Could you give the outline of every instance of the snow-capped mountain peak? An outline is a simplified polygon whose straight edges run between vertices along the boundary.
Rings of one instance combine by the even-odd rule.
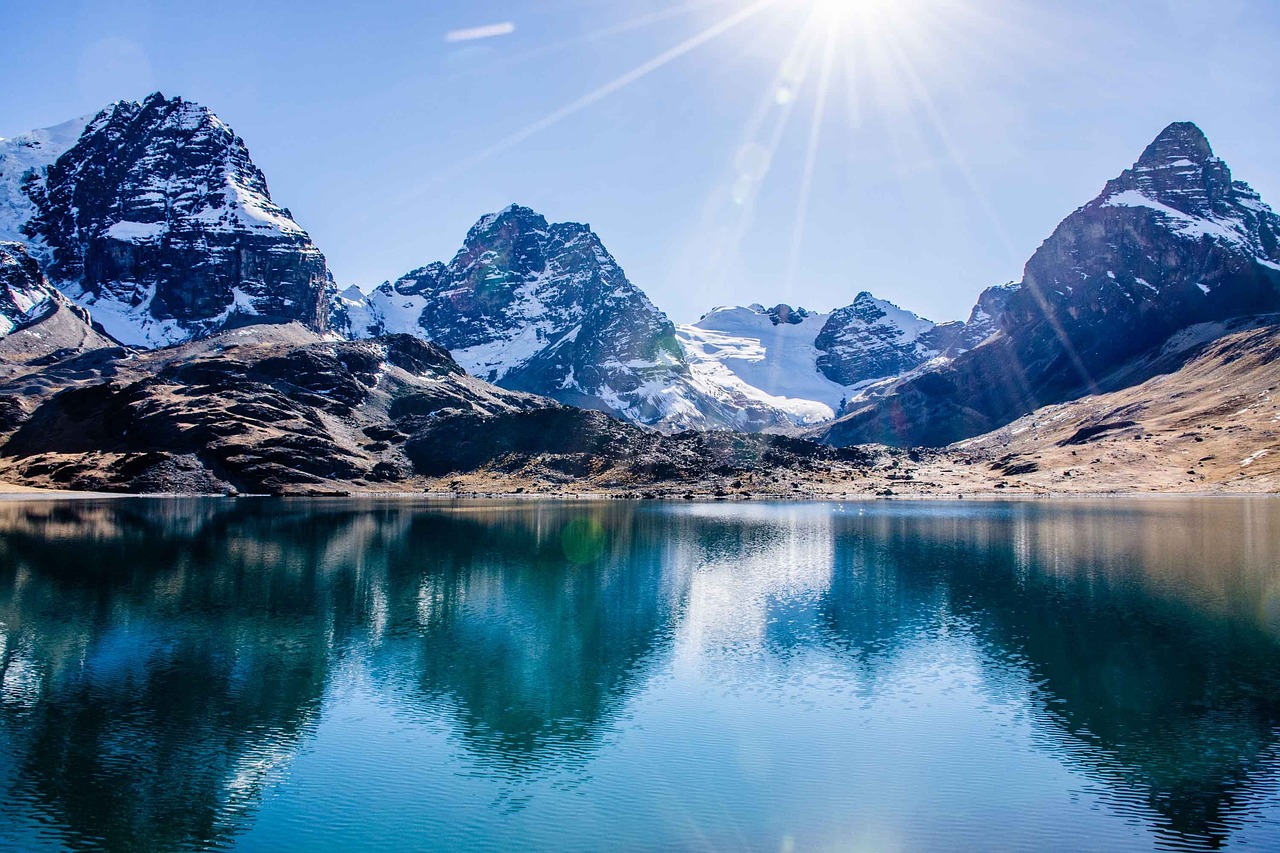
[[[395,331],[413,333],[443,345],[472,374],[514,390],[531,391],[577,405],[602,409],[635,422],[672,427],[705,425],[705,404],[687,382],[688,368],[670,321],[629,279],[588,224],[552,223],[528,207],[513,205],[484,216],[470,228],[461,248],[448,263],[432,263],[379,286],[368,296],[369,321],[351,332],[361,336]]]
[[[65,150],[43,168],[43,181],[23,176],[21,190],[27,206],[12,205],[4,227],[17,231],[45,262],[49,280],[86,307],[115,338],[135,346],[161,346],[208,334],[230,325],[298,320],[319,330],[326,329],[328,274],[324,259],[288,210],[273,202],[263,174],[251,161],[245,144],[223,120],[201,105],[155,93],[141,102],[118,101],[98,113]],[[45,161],[73,137],[72,122],[35,140]]]
[[[1196,241],[1208,239],[1230,244],[1256,257],[1264,265],[1280,264],[1280,249],[1277,245],[1280,220],[1247,183],[1233,180],[1231,170],[1223,160],[1215,156],[1206,137],[1196,125],[1188,122],[1177,122],[1168,126],[1145,150],[1135,165],[1107,184],[1100,196],[1085,207],[1146,209],[1155,220],[1183,239]]]

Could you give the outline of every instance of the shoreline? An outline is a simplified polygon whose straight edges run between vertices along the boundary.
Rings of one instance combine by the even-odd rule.
[[[1057,492],[1001,490],[976,492],[879,494],[872,492],[803,495],[776,493],[718,495],[688,491],[683,493],[638,495],[630,492],[587,491],[583,492],[550,492],[448,491],[444,490],[396,491],[337,490],[280,494],[229,494],[166,492],[143,493],[102,492],[42,489],[0,482],[0,502],[114,499],[175,499],[384,500],[388,499],[442,501],[478,500],[489,501],[611,501],[705,503],[861,503],[903,501],[918,502],[958,502],[966,500],[989,502],[1140,499],[1145,500],[1280,498],[1280,493],[1268,491],[1224,491],[1166,492],[1144,491]]]

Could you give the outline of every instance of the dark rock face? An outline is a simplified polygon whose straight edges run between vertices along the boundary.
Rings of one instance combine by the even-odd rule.
[[[849,386],[902,374],[945,352],[954,341],[962,325],[958,323],[938,325],[864,291],[858,294],[853,303],[832,313],[815,340],[815,347],[822,352],[818,359],[818,369],[832,381]]]
[[[795,325],[802,323],[811,313],[802,307],[793,309],[790,305],[780,303],[771,308],[762,311],[768,315],[775,326],[784,323]]]
[[[606,411],[640,423],[656,423],[672,415],[672,400],[697,396],[683,381],[688,370],[671,321],[632,283],[589,226],[575,223],[550,223],[529,208],[514,206],[481,219],[469,232],[461,250],[448,264],[433,263],[379,288],[369,297],[371,320],[367,333],[413,331],[443,345],[471,374],[506,388],[541,394],[574,405]]]
[[[1204,135],[1191,123],[1175,123],[1164,130],[1132,168],[1107,184],[1100,196],[1066,218],[1027,263],[1021,286],[1002,295],[1006,303],[998,315],[1000,334],[936,370],[904,380],[886,396],[852,405],[850,415],[821,432],[825,440],[838,444],[878,441],[902,445],[941,445],[993,429],[1044,405],[1105,389],[1108,375],[1188,325],[1280,310],[1280,219],[1247,184],[1233,180],[1226,164],[1214,156]]]
[[[88,124],[78,142],[49,168],[44,183],[31,188],[37,214],[25,227],[27,234],[52,252],[47,272],[52,282],[91,310],[95,318],[116,338],[131,345],[155,346],[184,341],[238,325],[298,321],[318,331],[327,328],[326,287],[330,279],[323,256],[288,211],[272,202],[263,173],[253,164],[242,140],[206,107],[156,94],[139,103],[120,101],[100,113]]]

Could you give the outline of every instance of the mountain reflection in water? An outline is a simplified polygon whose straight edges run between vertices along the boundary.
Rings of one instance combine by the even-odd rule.
[[[1030,503],[713,504],[176,499],[0,503],[0,848],[143,850],[201,849],[444,848],[804,848],[864,844],[879,848],[1216,848],[1239,842],[1279,845],[1280,501],[1247,499]]]

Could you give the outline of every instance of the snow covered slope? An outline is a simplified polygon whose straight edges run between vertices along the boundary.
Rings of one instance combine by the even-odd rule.
[[[11,138],[0,138],[0,241],[33,243],[24,228],[37,212],[31,193],[40,194],[43,190],[48,167],[75,144],[93,116],[86,116],[46,128],[27,132]],[[31,249],[38,254],[42,246],[30,244]]]
[[[691,368],[694,385],[738,413],[733,426],[744,429],[763,429],[780,424],[808,426],[832,419],[839,414],[844,401],[872,384],[897,378],[929,362],[943,360],[963,351],[970,337],[979,342],[991,333],[992,317],[975,309],[976,325],[969,336],[967,324],[956,322],[937,324],[863,291],[852,304],[829,313],[813,313],[780,304],[768,310],[759,305],[716,308],[694,324],[679,327],[676,332]]]
[[[815,424],[833,418],[849,389],[825,377],[816,366],[820,353],[814,341],[830,316],[779,306],[770,312],[757,304],[747,307],[717,307],[694,324],[677,326],[677,336],[690,367],[692,383],[705,393],[723,401],[727,407],[740,411],[739,428],[779,426],[779,416],[794,425]],[[795,321],[778,321],[779,313]]]

